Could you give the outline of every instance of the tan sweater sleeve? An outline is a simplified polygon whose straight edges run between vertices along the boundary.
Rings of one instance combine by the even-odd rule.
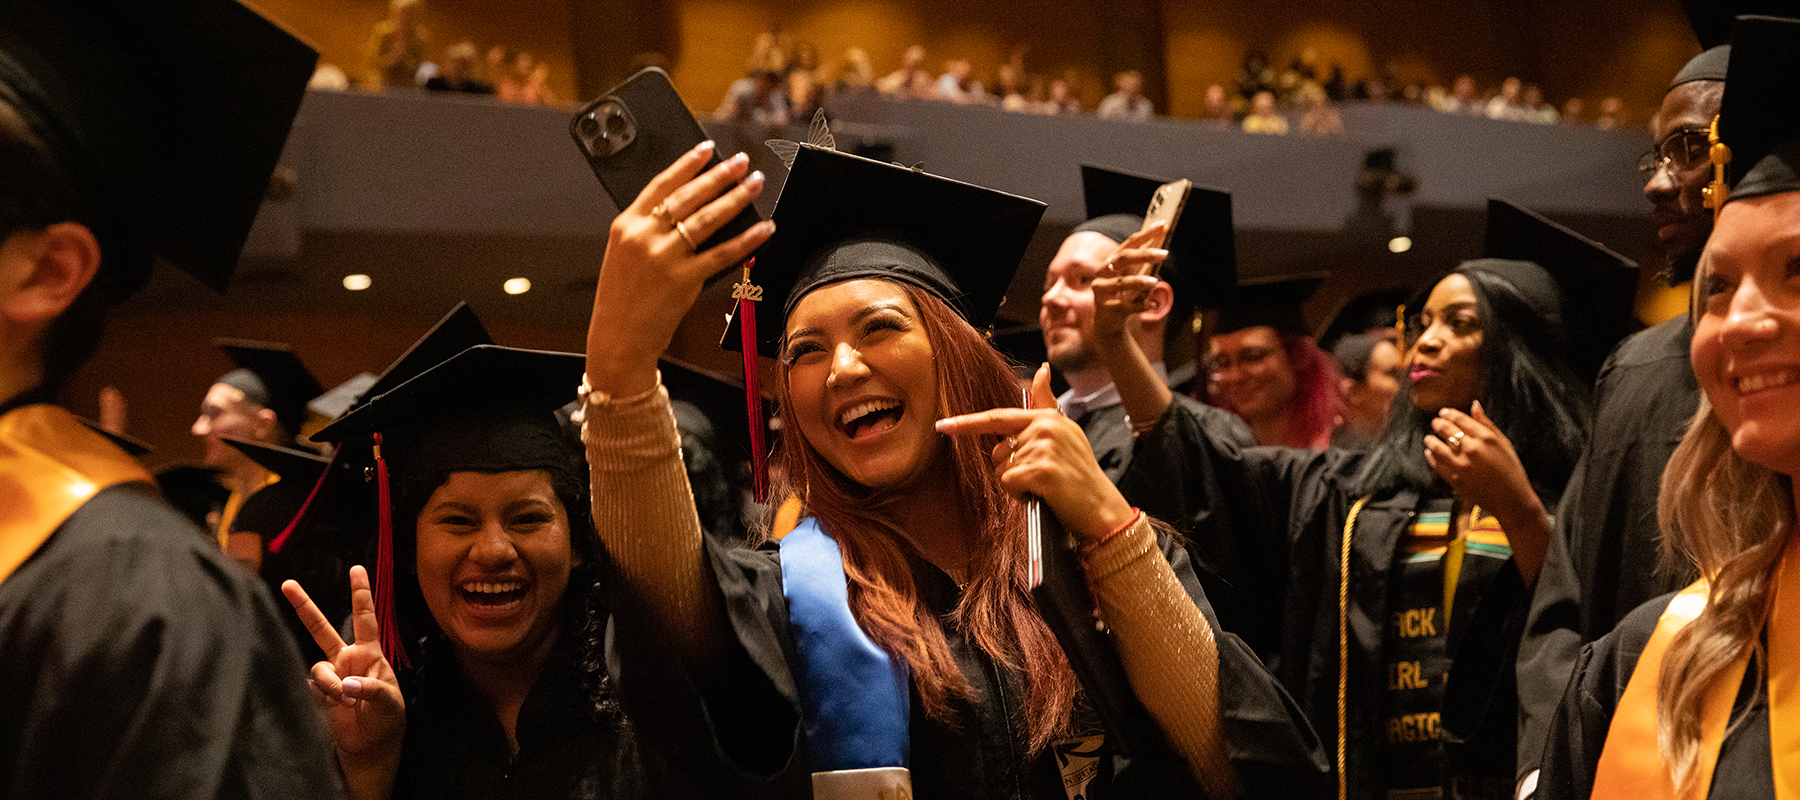
[[[1132,688],[1210,797],[1221,798],[1237,796],[1235,777],[1221,731],[1218,678],[1219,660],[1214,631],[1181,585],[1160,549],[1148,518],[1141,515],[1129,529],[1089,549],[1085,557],[1089,582],[1104,620],[1110,628]]]
[[[594,524],[626,592],[656,630],[667,632],[678,654],[693,668],[717,664],[726,628],[723,604],[717,585],[707,573],[700,525],[680,452],[680,439],[667,392],[660,385],[643,397],[598,406],[583,401],[582,435],[590,470]]]

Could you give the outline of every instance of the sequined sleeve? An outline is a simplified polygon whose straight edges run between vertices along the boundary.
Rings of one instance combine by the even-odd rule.
[[[724,614],[717,585],[709,579],[704,562],[702,532],[680,452],[680,438],[666,389],[660,387],[641,398],[601,405],[583,403],[582,436],[590,469],[593,521],[625,591],[656,630],[667,631],[678,651],[693,665],[703,665],[723,648]]]
[[[1236,796],[1235,777],[1221,731],[1219,685],[1219,653],[1213,630],[1176,577],[1158,545],[1157,538],[1148,518],[1141,516],[1129,529],[1091,548],[1086,555],[1088,578],[1105,621],[1111,630],[1131,686],[1163,730],[1171,745],[1185,760],[1210,797]]]

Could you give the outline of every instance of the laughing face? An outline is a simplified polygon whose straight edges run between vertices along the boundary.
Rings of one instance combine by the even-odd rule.
[[[933,350],[918,310],[898,284],[880,280],[862,279],[827,285],[804,296],[789,316],[783,358],[791,418],[812,448],[828,463],[856,483],[866,487],[889,489],[907,485],[923,475],[943,444],[933,426],[938,417],[938,383]]]
[[[1789,476],[1800,475],[1800,324],[1800,191],[1736,201],[1726,205],[1707,247],[1694,298],[1700,312],[1691,344],[1691,360],[1699,383],[1737,452],[1748,460]]]
[[[569,580],[573,560],[568,516],[547,475],[539,470],[498,473],[455,472],[431,496],[417,518],[416,568],[420,587],[429,610],[462,658],[493,662],[522,662],[540,658],[554,642],[558,626],[560,604]]]

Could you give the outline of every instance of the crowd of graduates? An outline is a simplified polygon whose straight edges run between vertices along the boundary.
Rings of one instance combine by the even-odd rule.
[[[0,10],[0,602],[0,782],[7,797],[937,797],[1778,798],[1797,792],[1800,516],[1800,102],[1800,18],[1696,15],[1703,51],[1671,78],[1641,171],[1672,287],[1692,283],[1691,312],[1640,331],[1631,311],[1638,264],[1526,208],[1490,200],[1482,254],[1425,283],[1348,304],[1322,346],[1298,309],[1323,278],[1240,282],[1229,191],[1191,185],[1174,225],[1153,211],[1177,178],[1082,166],[1085,215],[1047,264],[1038,318],[1046,364],[1018,364],[987,334],[1045,211],[1043,202],[835,150],[826,134],[782,151],[789,170],[770,220],[714,237],[769,187],[747,157],[701,141],[651,177],[611,223],[583,354],[505,347],[461,304],[384,367],[327,391],[285,345],[221,339],[235,367],[205,389],[192,433],[206,441],[207,478],[152,477],[121,433],[58,406],[66,380],[96,348],[107,310],[134,294],[159,258],[224,288],[315,64],[313,50],[234,0],[92,1]],[[744,356],[741,386],[690,371],[665,356],[705,285],[722,274],[739,280],[723,346]],[[219,53],[237,58],[237,82],[172,82],[136,68],[211,69]]]

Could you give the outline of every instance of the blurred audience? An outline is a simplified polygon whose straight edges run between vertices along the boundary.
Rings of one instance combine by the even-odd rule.
[[[1273,92],[1263,91],[1257,93],[1252,99],[1251,113],[1245,117],[1242,123],[1242,130],[1247,133],[1282,135],[1287,135],[1289,128],[1287,120],[1276,111],[1276,104]]]
[[[495,87],[491,84],[478,79],[477,67],[478,50],[472,42],[462,41],[447,48],[437,74],[425,82],[425,88],[431,91],[491,95],[495,93]]]
[[[926,74],[924,68],[927,54],[924,46],[915,44],[905,50],[902,57],[902,65],[898,70],[883,77],[874,85],[883,94],[894,96],[910,96],[918,76]]]
[[[1605,97],[1599,105],[1600,114],[1594,123],[1595,127],[1602,130],[1614,130],[1624,127],[1623,112],[1623,101],[1617,97]]]
[[[367,86],[374,91],[393,89],[415,89],[419,86],[417,76],[424,61],[428,38],[417,18],[422,10],[419,0],[390,0],[388,17],[376,23],[371,34],[368,49],[369,72],[366,78]]]
[[[1315,85],[1302,95],[1305,108],[1299,124],[1300,132],[1305,135],[1322,136],[1342,134],[1344,130],[1342,117],[1322,87]]]
[[[1117,119],[1131,121],[1144,121],[1150,119],[1154,113],[1151,101],[1141,94],[1142,82],[1142,74],[1135,70],[1129,70],[1115,75],[1113,80],[1115,91],[1104,98],[1095,110],[1096,116],[1103,119]]]

